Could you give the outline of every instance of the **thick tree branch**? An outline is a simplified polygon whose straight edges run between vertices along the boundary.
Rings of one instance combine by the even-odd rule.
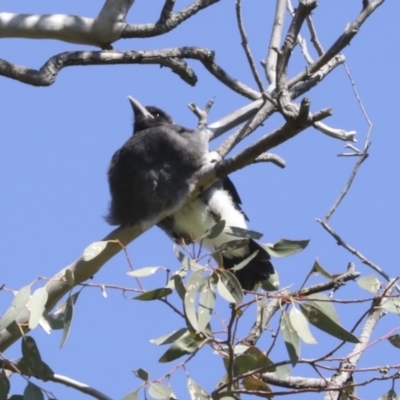
[[[196,0],[191,4],[175,14],[171,14],[173,2],[167,0],[162,10],[160,20],[154,24],[144,24],[132,25],[126,23],[126,15],[133,4],[135,0],[107,0],[96,19],[73,15],[59,14],[42,15],[38,14],[17,14],[4,12],[0,14],[0,38],[6,38],[15,37],[31,39],[53,39],[78,44],[83,44],[110,49],[112,43],[122,38],[145,37],[157,36],[169,32],[200,11],[219,1],[220,0]]]

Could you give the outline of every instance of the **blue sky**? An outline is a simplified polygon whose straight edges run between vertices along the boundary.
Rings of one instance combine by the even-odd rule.
[[[73,67],[64,69],[52,86],[37,88],[4,78],[0,78],[1,120],[0,153],[1,221],[3,234],[0,246],[0,283],[15,291],[39,277],[47,279],[81,255],[87,245],[104,237],[111,230],[102,217],[107,213],[109,197],[106,173],[110,157],[132,133],[132,117],[127,95],[132,95],[147,105],[156,105],[166,110],[180,124],[193,127],[197,121],[186,105],[192,101],[201,106],[211,97],[216,97],[210,116],[211,122],[248,103],[246,99],[230,91],[207,73],[198,62],[189,61],[200,79],[196,87],[190,87],[167,69],[146,65]],[[369,157],[362,167],[350,192],[330,222],[333,228],[349,243],[393,277],[398,275],[397,259],[400,193],[396,176],[399,176],[398,149],[400,145],[397,122],[399,84],[397,79],[400,2],[386,1],[366,23],[344,53],[363,102],[374,127]],[[271,164],[258,164],[231,175],[239,191],[252,229],[264,233],[263,242],[274,242],[281,238],[312,239],[304,252],[286,259],[273,260],[283,287],[298,288],[316,259],[331,273],[342,273],[350,260],[364,276],[373,272],[336,244],[315,220],[324,216],[344,186],[356,159],[336,156],[344,151],[344,143],[310,129],[273,151],[286,160],[287,167],[282,170]],[[156,363],[165,349],[150,344],[149,340],[183,327],[181,320],[161,304],[136,302],[123,298],[121,291],[109,289],[105,300],[98,288],[88,288],[80,295],[70,336],[64,348],[59,350],[60,331],[49,336],[39,328],[31,333],[37,342],[43,358],[55,372],[86,383],[116,399],[141,385],[131,371],[140,367],[148,370],[154,380],[167,373],[173,366]],[[133,50],[195,45],[215,50],[218,62],[228,73],[255,88],[240,43],[232,1],[221,1],[164,37],[148,39],[121,40],[113,45],[116,50]],[[344,69],[340,67],[308,95],[312,111],[331,106],[335,114],[325,122],[334,127],[357,131],[358,147],[363,146],[368,127],[356,101]],[[4,39],[0,42],[1,58],[38,69],[50,56],[65,51],[93,49],[88,47],[47,40]],[[163,265],[173,270],[179,267],[169,239],[155,227],[127,247],[135,268]],[[323,46],[327,49],[361,9],[361,1],[338,0],[334,2],[322,2],[314,12],[314,20]],[[269,1],[243,2],[244,17],[251,47],[257,62],[265,58],[273,13]],[[27,2],[6,0],[2,2],[3,11],[30,13],[69,13],[95,17],[102,2]],[[210,391],[223,373],[222,361],[206,347],[187,367],[194,380]],[[122,253],[102,268],[90,283],[134,287],[136,282],[125,274],[130,269]],[[362,358],[360,366],[395,364],[399,355],[389,343],[383,342],[371,347]],[[127,18],[130,23],[156,21],[163,1],[137,0]],[[319,345],[302,347],[302,357],[311,358],[324,353],[337,342],[312,328]],[[367,306],[337,307],[343,324],[349,330]],[[42,384],[60,399],[83,399],[87,397],[60,385]],[[357,390],[360,398],[377,398],[391,388],[386,382]],[[283,118],[275,115],[237,150],[280,125]],[[188,398],[184,374],[180,370],[172,379],[172,386],[179,399]],[[356,284],[350,283],[334,297],[340,299],[368,297]],[[398,325],[394,314],[384,317],[373,336],[375,340]],[[142,281],[146,289],[163,286],[166,278],[161,273]],[[304,68],[305,63],[296,49],[289,70],[291,76]],[[270,357],[275,361],[288,358],[281,344]],[[0,315],[8,306],[13,296],[2,292]],[[4,354],[11,359],[20,355],[19,341]],[[228,315],[228,304],[219,298],[218,310],[225,319]],[[293,371],[294,375],[315,376],[311,368],[298,368]],[[18,378],[12,380],[14,394],[20,392],[25,384]],[[244,334],[252,321],[252,310],[240,327]],[[267,333],[258,346],[265,350],[272,340]],[[190,2],[177,0],[176,9]],[[321,282],[322,277],[313,277],[309,283]],[[346,346],[342,355],[351,348]]]

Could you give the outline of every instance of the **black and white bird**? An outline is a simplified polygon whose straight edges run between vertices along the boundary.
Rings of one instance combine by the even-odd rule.
[[[246,216],[241,209],[241,201],[236,189],[229,178],[218,181],[207,189],[190,203],[183,204],[194,182],[195,173],[212,158],[208,148],[209,133],[206,129],[192,130],[176,124],[168,114],[156,107],[151,106],[144,108],[136,100],[129,98],[135,117],[133,136],[116,152],[112,158],[108,173],[111,196],[110,212],[107,221],[112,225],[141,224],[147,226],[154,223],[154,218],[162,212],[167,216],[157,225],[172,238],[179,241],[191,242],[201,237],[220,220],[224,220],[227,226],[247,229]],[[222,266],[226,269],[230,269],[257,251],[257,255],[243,268],[234,272],[243,289],[252,290],[257,283],[267,280],[274,272],[269,255],[264,248],[252,239],[248,239],[248,245],[222,253]],[[220,235],[212,239],[207,238],[203,239],[203,246],[213,251],[236,238],[223,231]]]

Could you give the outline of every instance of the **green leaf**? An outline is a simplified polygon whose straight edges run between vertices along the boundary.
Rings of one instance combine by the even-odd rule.
[[[299,337],[297,333],[291,324],[289,314],[285,311],[283,311],[280,326],[282,334],[292,365],[295,366],[299,358],[300,352],[300,341]]]
[[[7,328],[19,315],[25,307],[30,297],[30,284],[20,289],[15,296],[10,307],[6,311],[2,317],[0,321],[0,331]]]
[[[138,369],[133,371],[135,375],[136,376],[142,380],[144,381],[148,381],[149,377],[149,373],[145,370],[141,368]]]
[[[305,343],[310,344],[317,344],[317,342],[313,336],[309,328],[308,322],[304,315],[294,306],[293,306],[289,313],[290,321],[293,327],[299,336]]]
[[[233,365],[233,370],[234,376],[238,376],[246,373],[255,369],[256,369],[257,364],[257,360],[253,356],[245,354],[242,354],[234,358]]]
[[[150,343],[157,345],[161,345],[170,344],[174,342],[182,336],[186,331],[187,333],[187,328],[181,328],[181,329],[174,331],[170,334],[164,335],[156,339],[152,339],[151,338]]]
[[[216,298],[216,294],[212,285],[212,279],[210,276],[206,281],[206,283],[200,293],[198,315],[198,332],[203,332],[207,326],[212,316],[213,311],[215,304]]]
[[[392,298],[394,299],[389,299],[380,307],[383,309],[389,312],[395,313],[399,315],[400,315],[400,299],[396,298]]]
[[[382,284],[375,275],[371,275],[358,279],[357,284],[362,288],[374,294],[378,293],[379,291],[382,286]]]
[[[75,279],[73,271],[69,269],[66,269],[64,275],[65,278],[68,285],[68,286],[72,287],[74,285],[75,281]]]
[[[228,271],[222,270],[218,270],[219,280],[218,279],[217,289],[220,295],[224,298],[229,302],[239,304],[242,302],[244,297],[242,289],[237,279],[234,274]]]
[[[95,258],[100,254],[104,251],[103,250],[108,246],[109,241],[99,241],[91,244],[85,249],[81,258],[81,260],[87,262]]]
[[[139,388],[138,390],[131,392],[126,395],[121,399],[123,400],[139,400],[139,396],[138,394]]]
[[[248,240],[246,239],[243,239],[239,240],[234,240],[227,242],[223,243],[220,247],[217,248],[213,254],[213,255],[219,253],[232,252],[230,251],[235,250],[243,247],[248,245]]]
[[[258,240],[262,238],[263,234],[258,232],[241,228],[228,226],[224,228],[224,233],[225,233],[232,236],[241,238],[246,239],[244,238],[249,238],[253,239]]]
[[[185,270],[197,271],[201,269],[202,270],[205,268],[199,264],[195,261],[187,257],[181,252],[179,250],[176,245],[175,247],[174,245],[174,251],[176,256],[181,263]]]
[[[127,272],[127,275],[134,277],[146,277],[154,274],[157,270],[161,268],[162,267],[143,267],[145,268],[138,269],[133,271]]]
[[[211,229],[207,230],[206,234],[203,236],[210,239],[213,239],[217,237],[222,233],[224,229],[226,224],[225,220],[221,220],[215,224]]]
[[[141,294],[133,298],[133,300],[150,301],[160,299],[167,296],[173,292],[170,288],[158,288],[160,289],[155,289]]]
[[[80,292],[78,292],[68,298],[65,304],[65,308],[64,317],[63,321],[64,325],[63,333],[60,345],[61,349],[64,345],[69,335],[73,317],[73,311],[74,305],[76,302]]]
[[[198,349],[203,342],[199,335],[192,335],[188,329],[180,338],[173,343],[167,351],[163,354],[159,360],[160,363],[164,363],[169,362],[188,354],[191,354]]]
[[[176,397],[173,393],[171,389],[170,389],[164,385],[158,382],[151,382],[150,384],[149,391],[149,395],[155,399],[158,400],[165,400],[176,399]]]
[[[184,305],[185,313],[189,322],[195,331],[198,331],[198,319],[196,311],[196,298],[200,285],[202,282],[202,275],[204,271],[204,267],[202,269],[194,272],[189,279],[187,285],[187,291],[185,295],[184,301]]]
[[[32,383],[30,382],[29,381],[24,391],[24,399],[29,400],[44,400],[44,396],[40,388]]]
[[[359,339],[342,327],[339,322],[333,319],[319,308],[317,307],[315,303],[311,303],[307,302],[300,305],[301,310],[310,323],[325,332],[341,340],[342,340],[354,343],[359,343]]]
[[[390,336],[388,339],[391,344],[395,347],[400,348],[400,334],[397,334]]]
[[[200,386],[193,380],[189,377],[188,377],[187,381],[187,385],[191,400],[210,400],[212,399],[210,395]]]
[[[332,280],[336,279],[341,274],[331,274],[329,273],[322,267],[317,259],[314,264],[312,270],[312,272],[316,272],[319,273],[326,278]]]
[[[271,393],[271,395],[269,396],[264,394],[262,397],[265,397],[269,399],[273,399],[273,396],[271,388],[264,382],[260,379],[257,378],[253,376],[247,376],[243,381],[243,386],[248,390],[257,391],[267,393]]]
[[[22,338],[21,343],[21,347],[23,358],[30,361],[32,365],[41,366],[42,360],[40,353],[34,339],[27,335]]]
[[[299,252],[306,248],[310,240],[296,240],[280,239],[279,241],[273,244],[268,244],[266,248],[267,252],[272,256],[277,257],[286,257]]]
[[[291,370],[289,366],[285,365],[281,365],[276,367],[276,371],[274,375],[281,379],[283,379],[289,376],[291,372]]]
[[[396,392],[392,389],[390,389],[390,390],[378,399],[379,400],[396,400],[397,398]]]
[[[8,395],[10,388],[10,384],[7,376],[4,370],[0,370],[0,400],[7,400]]]
[[[181,299],[182,300],[184,300],[186,292],[186,289],[183,283],[183,280],[181,276],[177,274],[175,275],[174,275],[170,281],[171,282],[173,282],[173,286]]]
[[[245,352],[246,355],[251,355],[254,359],[255,357],[256,363],[255,368],[258,369],[262,367],[264,368],[258,372],[262,373],[267,372],[272,372],[276,371],[276,367],[272,365],[274,364],[273,363],[261,350],[254,346],[248,348]]]
[[[42,317],[48,297],[48,293],[46,287],[43,287],[36,290],[33,294],[29,302],[29,307],[31,311],[29,321],[29,327],[31,330],[35,328],[39,323],[39,322]]]
[[[321,312],[325,314],[339,325],[340,325],[340,323],[339,318],[333,305],[331,301],[328,296],[327,296],[323,293],[317,293],[307,296],[308,302],[316,308],[318,308]]]

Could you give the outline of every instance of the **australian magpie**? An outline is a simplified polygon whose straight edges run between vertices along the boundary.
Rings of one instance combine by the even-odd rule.
[[[208,147],[209,134],[206,129],[192,130],[176,124],[167,113],[154,106],[144,107],[135,100],[129,97],[135,118],[133,135],[112,157],[108,175],[111,197],[110,211],[107,220],[110,224],[117,225],[154,223],[153,218],[161,212],[168,216],[157,225],[172,238],[179,241],[191,242],[201,237],[220,220],[225,220],[225,225],[247,229],[246,216],[241,208],[241,200],[235,187],[228,177],[218,181],[207,189],[193,201],[187,204],[183,204],[189,192],[195,174],[210,158]],[[229,270],[254,253],[258,254],[243,268],[234,272],[243,289],[252,290],[257,283],[267,280],[274,271],[269,255],[264,248],[252,239],[248,239],[248,245],[222,253],[222,266]],[[212,239],[207,238],[203,240],[203,246],[213,251],[228,242],[238,239],[223,231],[219,236]]]

